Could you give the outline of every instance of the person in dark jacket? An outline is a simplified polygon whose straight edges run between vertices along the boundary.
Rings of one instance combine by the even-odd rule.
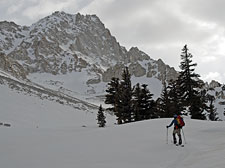
[[[168,128],[172,126],[173,125],[174,125],[173,136],[173,141],[175,145],[177,142],[176,137],[176,133],[178,135],[179,139],[179,145],[183,144],[182,143],[181,132],[181,128],[183,128],[179,126],[177,119],[178,116],[176,115],[174,115],[174,118],[170,124],[171,125],[165,126]]]

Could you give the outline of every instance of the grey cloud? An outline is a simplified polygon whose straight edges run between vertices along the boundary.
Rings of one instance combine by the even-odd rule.
[[[121,42],[128,41],[134,45],[139,45],[143,43],[148,43],[152,45],[161,43],[159,44],[171,43],[179,41],[186,42],[198,42],[206,40],[211,37],[212,33],[212,29],[201,29],[198,25],[193,22],[187,22],[186,19],[174,14],[175,13],[171,12],[172,9],[165,7],[163,1],[152,1],[149,3],[144,4],[135,10],[138,1],[134,1],[127,6],[127,10],[123,10],[123,6],[119,8],[117,5],[110,5],[110,10],[104,11],[100,13],[105,19],[106,26],[109,25],[110,30],[114,33],[116,37],[119,37]],[[109,15],[109,18],[104,16]],[[139,5],[142,3],[138,3]]]
[[[170,15],[166,13],[165,12],[166,17],[158,16],[157,21],[158,22],[152,21],[150,21],[146,22],[146,18],[142,20],[141,18],[136,24],[136,29],[134,29],[135,34],[134,35],[138,38],[142,39],[144,43],[163,43],[168,43],[180,41],[187,42],[197,42],[203,41],[210,37],[212,33],[206,30],[203,31],[198,28],[198,26],[192,23],[188,23],[175,16]]]
[[[48,15],[49,15],[55,11],[59,10],[71,13],[76,13],[83,8],[93,1],[94,0],[63,0],[65,1],[59,0],[1,0],[0,3],[0,20],[4,20],[13,21],[21,25],[29,25]]]
[[[196,18],[200,19],[204,21],[209,21],[214,23],[221,24],[225,25],[225,11],[224,9],[225,5],[225,1],[223,0],[185,0],[184,3],[182,3],[180,4],[182,9],[184,13],[187,13],[192,16]]]
[[[191,52],[194,56],[194,62],[198,63],[197,71],[203,76],[210,72],[218,72],[218,74],[222,74],[221,63],[223,59],[217,55],[216,50],[218,50],[219,43],[223,41],[221,36],[223,31],[219,26],[212,25],[212,23],[220,23],[225,15],[218,17],[219,13],[223,12],[221,1],[216,0],[216,4],[211,9],[212,3],[204,0],[179,0],[165,1],[161,0],[155,1],[143,1],[143,3],[138,1],[132,1],[123,0],[122,3],[118,0],[108,1],[102,10],[99,5],[88,11],[95,12],[117,38],[119,42],[127,47],[137,46],[145,52],[155,59],[162,58],[165,62],[179,70],[180,55],[182,47],[186,44],[191,47]],[[205,58],[210,59],[212,55],[217,58],[212,62],[203,61]],[[202,9],[198,12],[199,6]],[[216,6],[220,6],[219,10]],[[217,17],[217,20],[213,20]],[[209,72],[209,67],[211,68]]]
[[[132,46],[136,46],[148,54],[155,59],[162,58],[168,64],[179,70],[180,55],[182,47],[186,44],[190,47],[190,51],[194,56],[194,62],[198,63],[198,71],[203,76],[210,72],[217,72],[223,74],[222,65],[224,61],[225,50],[222,48],[225,44],[224,30],[225,22],[225,10],[223,9],[225,1],[221,0],[170,0],[168,1],[162,0],[90,0],[9,0],[0,0],[0,20],[14,21],[18,24],[23,25],[29,25],[57,10],[62,10],[69,13],[97,14],[105,25],[123,46],[129,49]],[[224,82],[225,77],[222,75]]]

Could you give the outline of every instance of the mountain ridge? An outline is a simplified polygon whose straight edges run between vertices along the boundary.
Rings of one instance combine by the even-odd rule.
[[[1,43],[10,44],[9,47],[6,46],[4,51],[7,56],[16,60],[25,68],[28,73],[39,72],[45,72],[55,74],[62,73],[64,74],[68,71],[72,71],[78,69],[78,71],[88,66],[95,65],[94,70],[96,67],[101,70],[105,70],[118,63],[126,64],[146,60],[150,60],[150,57],[145,53],[141,51],[136,47],[132,47],[128,52],[125,47],[122,47],[116,39],[104,25],[96,15],[86,15],[86,16],[79,14],[72,15],[64,12],[54,12],[53,14],[42,19],[28,27],[22,27],[13,23],[8,23],[8,27],[19,27],[22,33],[22,29],[24,34],[19,36],[13,35],[19,38],[16,44],[8,43],[1,39]],[[171,68],[171,71],[175,74],[175,70]],[[6,50],[10,47],[15,49],[10,50]],[[169,65],[167,69],[170,69]],[[14,38],[10,40],[13,41]]]
[[[152,93],[157,96],[153,97],[157,99],[160,95],[163,87],[163,83],[167,83],[172,79],[177,79],[178,73],[174,68],[167,65],[160,59],[156,60],[152,59],[149,55],[138,49],[138,47],[132,47],[128,50],[121,45],[96,15],[68,14],[64,12],[54,12],[52,15],[46,16],[30,26],[21,26],[11,22],[4,21],[0,23],[0,69],[19,79],[32,82],[52,90],[60,92],[72,97],[98,105],[104,102],[105,90],[109,81],[114,77],[120,78],[124,68],[127,66],[131,74],[133,83],[138,82],[148,84]],[[223,89],[215,83],[212,83],[214,91],[211,95],[223,95]],[[219,104],[224,104],[223,96],[220,96],[216,103]],[[222,105],[219,112],[222,114]],[[211,86],[206,84],[208,90]]]

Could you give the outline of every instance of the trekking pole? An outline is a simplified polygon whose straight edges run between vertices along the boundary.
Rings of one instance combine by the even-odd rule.
[[[168,127],[167,130],[166,142],[168,145]]]
[[[183,135],[185,144],[187,144],[184,133],[183,129],[181,128]]]

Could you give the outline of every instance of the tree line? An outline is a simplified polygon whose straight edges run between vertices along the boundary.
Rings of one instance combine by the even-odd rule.
[[[180,70],[178,78],[176,80],[172,80],[168,82],[165,81],[163,84],[163,89],[161,95],[157,100],[153,100],[153,95],[148,88],[148,84],[140,84],[138,83],[132,87],[131,76],[127,66],[123,71],[121,80],[118,78],[113,77],[108,84],[107,93],[105,99],[105,104],[111,104],[112,108],[107,109],[113,111],[117,118],[117,124],[120,124],[148,119],[173,117],[174,114],[190,115],[192,119],[196,119],[205,120],[207,115],[210,120],[218,120],[217,115],[215,107],[213,103],[216,99],[212,96],[207,94],[206,90],[203,89],[204,82],[199,79],[200,75],[195,73],[195,67],[198,65],[192,61],[192,55],[189,51],[187,45],[185,45],[182,50],[181,55]]]

